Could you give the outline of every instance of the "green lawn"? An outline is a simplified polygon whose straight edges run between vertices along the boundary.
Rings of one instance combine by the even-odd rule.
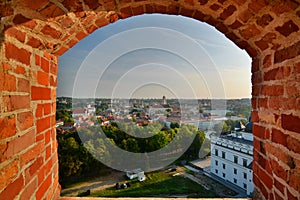
[[[188,179],[180,176],[173,177],[171,174],[167,174],[162,172],[154,172],[156,173],[151,173],[147,175],[147,179],[143,182],[134,181],[130,181],[131,187],[129,188],[116,190],[115,187],[110,188],[96,192],[91,194],[91,196],[96,197],[149,197],[158,196],[165,197],[171,195],[187,195],[193,197],[217,197],[214,192],[205,190],[203,187]]]

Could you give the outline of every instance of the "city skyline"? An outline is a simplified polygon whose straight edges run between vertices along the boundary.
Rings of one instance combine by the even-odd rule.
[[[250,58],[245,51],[240,49],[223,35],[214,28],[204,23],[191,19],[179,16],[156,15],[144,15],[123,20],[99,29],[76,45],[59,58],[59,83],[56,96],[69,96],[87,98],[97,97],[114,98],[160,98],[164,95],[169,98],[194,99],[226,99],[251,98],[251,85]]]

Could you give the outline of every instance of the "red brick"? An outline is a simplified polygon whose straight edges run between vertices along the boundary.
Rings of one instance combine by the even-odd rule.
[[[19,169],[18,168],[19,162],[16,160],[13,161],[7,165],[1,168],[0,179],[0,191],[4,189],[7,185],[11,183],[14,178],[15,178],[18,173]]]
[[[40,170],[41,166],[43,166],[44,160],[43,162],[44,158],[42,157],[38,157],[30,166],[28,169],[27,173],[26,175],[32,178],[33,176],[37,175],[39,170]],[[30,180],[31,179],[27,180],[30,181]]]
[[[168,6],[168,11],[169,13],[174,15],[178,15],[180,8],[178,5],[172,5],[172,4]]]
[[[31,198],[34,194],[35,191],[37,187],[37,183],[36,181],[32,181],[31,183],[26,185],[23,191],[20,196],[20,199],[22,200],[31,199]]]
[[[22,26],[28,27],[28,28],[32,29],[32,30],[36,27],[37,23],[35,20],[31,20],[29,21],[28,21],[22,24]]]
[[[255,153],[253,157],[254,157],[254,159],[258,164],[260,166],[263,168],[267,167],[266,166],[266,162],[267,162],[265,157],[259,154],[260,153]]]
[[[134,15],[139,15],[144,13],[144,8],[142,4],[141,6],[135,7],[132,8],[132,11]]]
[[[102,5],[97,2],[99,1],[89,0],[84,0],[85,4],[89,6],[88,7],[92,10],[94,10],[101,6]]]
[[[45,171],[44,166],[42,167],[40,167],[38,174],[38,185],[41,185],[42,181],[43,182],[45,178]]]
[[[234,5],[231,5],[229,6],[225,9],[224,10],[220,15],[220,18],[223,20],[227,19],[227,18],[233,14],[237,9]]]
[[[81,40],[87,36],[88,35],[84,32],[82,31],[76,34],[76,38],[79,40]]]
[[[39,133],[45,130],[50,128],[50,117],[45,117],[47,118],[44,118],[37,120],[36,124],[37,128],[37,133]]]
[[[51,112],[51,105],[49,102],[48,104],[44,104],[43,107],[44,111],[44,115],[49,115]]]
[[[57,55],[59,56],[63,54],[68,50],[69,50],[69,48],[64,46],[61,47],[54,52],[56,56]]]
[[[27,41],[26,45],[27,44],[32,47],[35,48],[39,48],[42,44],[42,42],[38,39],[33,37],[29,37],[31,38]]]
[[[28,93],[30,92],[30,88],[29,81],[22,78],[18,78],[18,91],[21,92],[28,92]]]
[[[260,95],[261,87],[261,85],[252,85],[252,97],[256,97]]]
[[[69,17],[65,17],[60,23],[61,27],[65,29],[65,28],[69,28],[74,24],[73,20]]]
[[[285,87],[286,91],[286,93],[288,96],[289,97],[293,97],[297,98],[297,97],[300,93],[300,84],[296,82],[292,82],[291,81],[287,82]]]
[[[271,55],[266,55],[263,61],[263,66],[264,68],[268,68],[272,66],[272,64]]]
[[[275,98],[270,98],[269,101],[269,107],[273,109],[284,109],[286,110],[298,108],[300,107],[300,106],[299,102],[297,105],[297,99],[293,98],[279,98],[273,97]]]
[[[48,1],[46,0],[40,0],[36,2],[30,1],[21,1],[20,4],[21,5],[27,8],[34,10],[38,10],[38,9],[43,7],[47,5],[48,3]]]
[[[52,159],[48,159],[50,160],[45,164],[44,170],[45,168],[45,174],[48,175],[51,171],[52,173],[52,165],[53,167]]]
[[[253,58],[252,61],[251,65],[252,65],[251,71],[252,73],[256,72],[260,70],[260,59],[257,59]]]
[[[299,30],[298,26],[291,20],[290,20],[281,26],[275,28],[275,30],[276,30],[281,34],[286,37],[290,35],[291,33],[296,32]]]
[[[57,78],[53,76],[50,76],[50,86],[52,86],[56,87],[57,85]]]
[[[267,3],[263,0],[252,0],[250,4],[249,2],[249,7],[253,12],[254,13],[258,13],[266,4]]]
[[[252,111],[252,117],[251,115],[252,121],[253,122],[258,122],[259,121],[258,112],[256,111]]]
[[[300,141],[296,138],[291,137],[293,136],[288,136],[287,139],[287,143],[286,147],[290,150],[294,151],[295,153],[299,153],[300,151]]]
[[[17,24],[15,25],[20,24],[30,21],[30,19],[29,19],[24,16],[20,14],[19,14],[15,15],[15,17],[13,19],[14,24]]]
[[[265,81],[276,80],[280,80],[285,79],[289,76],[291,72],[291,68],[288,66],[282,66],[284,67],[280,67],[267,71],[269,72],[264,73],[264,79]]]
[[[300,195],[298,191],[298,196],[297,194],[295,195],[291,193],[289,189],[287,189],[287,199],[290,200],[298,200],[297,196],[299,197]]]
[[[34,100],[50,100],[51,98],[51,92],[50,88],[45,88],[33,86],[31,88],[31,99]]]
[[[36,137],[36,142],[37,142],[41,141],[45,139],[45,135],[43,132],[42,134],[38,134]]]
[[[155,5],[155,11],[159,13],[164,14],[167,12],[167,7],[162,5]]]
[[[33,117],[32,112],[22,112],[24,113],[19,113],[18,116],[18,126],[21,131],[24,130],[25,130],[33,126]]]
[[[246,10],[241,13],[240,12],[239,18],[242,22],[246,23],[251,17],[252,19],[253,14],[247,9]]]
[[[27,64],[25,65],[30,65],[30,59],[31,53],[24,49],[16,47],[16,46],[10,43],[6,43],[5,46],[6,49],[5,54],[8,59],[13,59],[22,63]]]
[[[49,145],[46,149],[46,155],[45,160],[48,160],[50,158],[51,154],[51,145]]]
[[[12,136],[15,135],[16,131],[16,121],[15,116],[9,116],[11,117],[1,118],[0,119],[0,139],[4,139]]]
[[[259,18],[258,18],[256,22],[259,26],[264,27],[268,25],[272,20],[273,22],[273,18],[272,16],[268,14],[265,14],[263,15]]]
[[[286,48],[279,50],[275,52],[274,61],[274,63],[279,63],[284,61],[285,60],[297,57],[300,53],[300,41]]]
[[[273,185],[273,178],[263,170],[261,168],[259,171],[259,176],[262,182],[266,185],[268,189],[272,189]]]
[[[285,134],[281,131],[274,128],[272,128],[272,141],[276,143],[281,144],[284,146],[288,145],[287,144],[287,136],[289,136]]]
[[[8,64],[3,62],[1,67],[2,67],[4,71],[9,70],[13,69],[12,68],[12,66]]]
[[[268,127],[268,129],[266,129],[265,138],[266,139],[270,140],[271,138],[271,131]]]
[[[41,60],[41,68],[42,68],[44,72],[49,72],[49,66],[50,68],[49,61],[48,60],[42,57]]]
[[[252,78],[251,76],[252,82],[252,83],[256,83],[257,84],[262,82],[262,73],[258,71],[259,72],[252,73]]]
[[[262,88],[261,94],[267,96],[282,96],[284,91],[283,86],[281,85],[264,85]]]
[[[42,198],[46,192],[51,186],[52,182],[52,174],[50,174],[38,189],[38,191],[36,193],[36,199],[38,200],[42,199]]]
[[[46,145],[50,142],[50,138],[51,134],[50,136],[51,131],[50,130],[46,132],[45,135],[45,145]]]
[[[38,71],[37,73],[38,83],[42,85],[47,86],[49,85],[49,78],[48,73],[42,72],[43,71]]]
[[[38,104],[36,110],[36,114],[34,115],[38,118],[42,117],[43,115],[43,104]]]
[[[105,17],[101,17],[95,21],[95,23],[98,27],[102,27],[108,25],[109,23],[109,22]]]
[[[43,27],[41,31],[43,34],[48,35],[55,39],[59,39],[62,34],[61,32],[52,27],[48,25],[47,25]]]
[[[6,35],[16,38],[18,40],[23,43],[25,41],[26,33],[23,32],[19,30],[14,27],[7,29],[5,32]]]
[[[22,189],[24,185],[24,180],[22,175],[20,175],[19,178],[18,178],[13,182],[8,185],[0,194],[0,199],[6,200],[5,199],[9,200],[10,199],[15,199],[15,198],[19,193]]]
[[[281,125],[283,129],[295,132],[300,133],[300,125],[299,127],[300,122],[300,118],[296,116],[283,114],[281,116]]]
[[[8,95],[10,96],[5,96],[3,97],[5,104],[7,107],[7,111],[14,111],[19,109],[23,109],[30,108],[30,99],[28,95]]]
[[[19,66],[18,65],[14,71],[14,73],[19,74],[25,74],[26,71],[24,67]]]
[[[237,29],[241,27],[243,25],[240,21],[236,20],[229,26],[229,27],[233,29]]]
[[[269,47],[268,42],[267,42],[262,39],[260,40],[255,42],[256,46],[258,47],[263,51],[267,49]]]
[[[53,75],[57,75],[58,71],[58,65],[52,62],[50,64],[50,73],[55,74]]]
[[[268,108],[268,98],[258,98],[258,107],[261,108]]]
[[[257,125],[254,124],[253,127],[253,134],[258,137],[264,139],[265,137],[265,127],[264,127]]]
[[[284,194],[284,190],[285,186],[275,179],[274,180],[274,186],[283,194]]]
[[[41,65],[41,57],[39,55],[35,55],[35,63],[38,67],[39,66]]]
[[[116,13],[114,13],[110,15],[109,18],[109,22],[112,23],[113,23],[119,20],[119,15]]]
[[[4,17],[13,15],[14,11],[14,10],[10,4],[4,4],[4,5],[2,4],[0,8],[0,13],[1,17]]]
[[[252,96],[251,102],[252,106],[252,110],[257,110],[257,98],[253,98]],[[252,120],[253,120],[253,119],[252,118]],[[257,121],[256,120],[256,122],[257,122]]]
[[[207,4],[208,0],[199,0],[197,1],[201,4],[199,5],[203,5]],[[220,2],[220,1],[219,0],[219,2]]]
[[[260,30],[253,24],[251,25],[250,25],[245,29],[241,30],[240,33],[244,39],[249,40],[251,38],[256,36],[260,34]]]
[[[285,181],[287,180],[287,170],[285,169],[280,165],[279,164],[278,162],[272,159],[270,159],[271,167],[274,174],[278,177]]]
[[[277,148],[279,147],[275,147],[273,143],[266,142],[265,145],[265,147],[267,154],[271,154],[276,157],[281,161],[282,161],[282,162],[287,164],[289,162],[290,158],[290,157],[287,152],[283,151],[284,150]],[[276,167],[275,168],[276,170]]]
[[[133,15],[131,8],[132,7],[127,6],[129,7],[124,7],[120,9],[121,15],[123,19],[129,17]]]
[[[9,74],[5,73],[4,73],[0,71],[0,90],[5,91],[16,91],[16,78],[13,76]]]
[[[213,4],[210,6],[210,10],[211,9],[215,11],[219,10],[220,8],[221,7],[217,4]]]
[[[35,143],[35,146],[34,146],[27,151],[21,155],[20,154],[20,158],[21,166],[23,166],[29,162],[33,160],[41,154],[42,151],[43,153],[44,147],[44,143],[40,143],[42,142],[38,143]]]
[[[300,175],[295,173],[290,173],[290,177],[289,182],[288,181],[289,186],[293,187],[296,191],[300,191]]]

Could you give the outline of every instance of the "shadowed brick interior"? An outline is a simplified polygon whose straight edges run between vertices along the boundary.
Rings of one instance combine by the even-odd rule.
[[[186,16],[212,25],[242,49],[245,49],[252,58],[252,95],[254,146],[253,178],[255,186],[254,198],[271,199],[299,199],[300,193],[300,33],[300,10],[299,1],[293,0],[187,0],[75,0],[41,0],[37,1],[21,0],[5,0],[0,2],[1,30],[0,100],[0,199],[11,199],[15,198],[26,199],[58,199],[60,191],[58,180],[58,166],[55,121],[56,94],[58,65],[58,57],[69,49],[82,39],[97,29],[121,19],[146,13],[160,13]]]

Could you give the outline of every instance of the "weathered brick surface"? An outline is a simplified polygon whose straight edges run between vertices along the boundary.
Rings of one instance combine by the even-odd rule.
[[[216,1],[200,0],[160,1],[140,0],[101,1],[83,0],[70,0],[60,1],[59,7],[52,1],[41,0],[36,2],[20,0],[15,5],[8,1],[0,6],[1,21],[3,25],[1,30],[4,35],[1,45],[0,86],[0,150],[3,155],[0,159],[1,166],[0,199],[11,199],[18,195],[21,199],[42,198],[55,199],[59,193],[58,178],[57,143],[55,137],[55,105],[58,65],[57,56],[61,55],[74,45],[97,29],[119,19],[147,13],[178,14],[190,17],[210,24],[223,33],[239,47],[246,50],[252,58],[252,101],[254,129],[254,158],[253,167],[256,192],[255,196],[267,199],[294,199],[300,195],[299,186],[300,163],[299,159],[300,107],[300,66],[299,62],[300,48],[300,11],[298,1],[232,0],[220,0]]]

